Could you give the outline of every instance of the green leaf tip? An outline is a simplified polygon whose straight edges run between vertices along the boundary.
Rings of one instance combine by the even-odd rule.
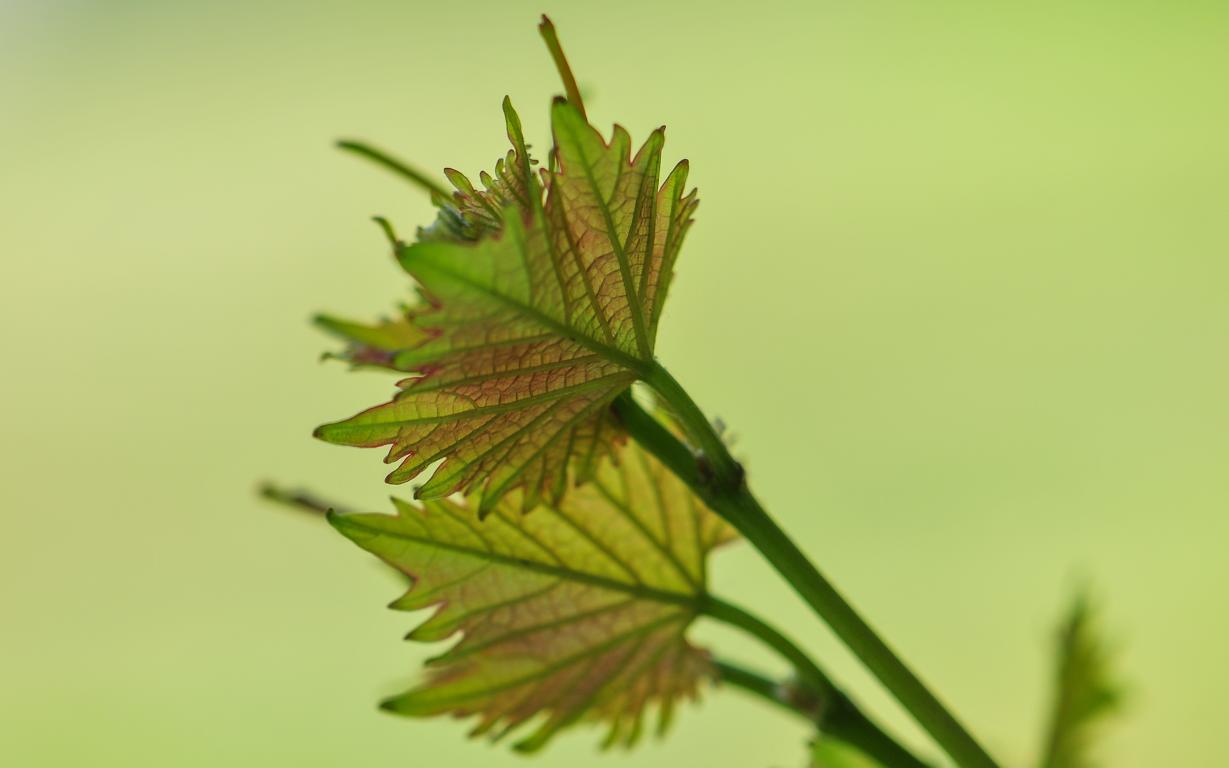
[[[567,99],[578,109],[581,115],[585,117],[585,109],[579,89],[567,59],[560,44],[555,26],[548,16],[543,14],[539,27],[539,31],[550,53],[558,71],[564,86]]]
[[[395,251],[402,244],[397,235],[393,226],[387,219],[381,216],[373,216],[372,219],[382,231],[391,246]]]
[[[514,148],[519,151],[523,151],[526,146],[523,133],[523,128],[519,116],[514,107],[509,96],[505,95],[502,101],[502,108],[505,118],[508,137]]]

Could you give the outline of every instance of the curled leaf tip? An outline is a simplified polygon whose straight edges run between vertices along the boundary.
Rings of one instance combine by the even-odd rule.
[[[395,231],[390,222],[382,216],[374,216],[373,220],[382,230],[389,242],[391,246],[395,249],[401,242],[397,236]]]

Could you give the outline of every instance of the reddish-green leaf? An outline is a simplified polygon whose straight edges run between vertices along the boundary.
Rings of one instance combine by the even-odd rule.
[[[414,245],[394,244],[399,262],[421,287],[424,299],[405,319],[426,340],[397,348],[367,344],[350,358],[416,374],[402,381],[397,398],[343,421],[319,427],[317,435],[328,442],[367,447],[390,446],[386,461],[401,463],[387,478],[395,483],[412,479],[434,462],[444,461],[416,496],[427,499],[480,489],[484,515],[510,490],[521,488],[524,509],[546,500],[556,504],[564,493],[567,468],[574,462],[582,481],[611,446],[615,432],[606,406],[652,366],[655,335],[675,258],[697,203],[694,191],[685,194],[687,163],[682,161],[659,186],[663,130],[656,130],[633,156],[629,134],[617,125],[607,142],[572,104],[557,99],[551,112],[558,170],[534,172],[518,116],[505,100],[506,129],[513,148],[478,189],[456,170],[447,173],[458,192]]]
[[[598,466],[591,481],[568,494],[558,506],[544,505],[530,515],[521,515],[514,494],[505,498],[481,522],[472,509],[450,499],[427,500],[421,508],[397,500],[395,516],[376,514],[330,515],[334,527],[411,578],[414,586],[392,606],[410,611],[437,605],[435,613],[409,635],[412,640],[437,641],[461,632],[461,639],[448,651],[430,662],[424,684],[384,703],[387,710],[413,716],[448,714],[477,717],[475,732],[499,736],[534,719],[538,727],[516,745],[525,751],[542,747],[558,730],[582,720],[604,721],[609,727],[606,743],[632,745],[640,735],[646,710],[655,707],[663,730],[678,699],[695,695],[697,684],[711,673],[707,654],[686,642],[684,633],[706,600],[706,556],[713,548],[733,538],[733,529],[702,505],[680,481],[648,454],[629,442]]]

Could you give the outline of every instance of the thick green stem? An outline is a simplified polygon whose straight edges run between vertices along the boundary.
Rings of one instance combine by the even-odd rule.
[[[926,764],[920,761],[875,724],[839,689],[827,677],[801,649],[774,628],[739,607],[711,596],[703,614],[740,628],[769,645],[792,664],[798,677],[799,686],[773,683],[746,670],[726,663],[718,663],[718,670],[723,680],[734,683],[767,697],[805,717],[821,731],[855,747],[889,768],[925,768]]]
[[[683,388],[661,367],[656,365],[645,380],[665,401],[679,419],[688,436],[702,452],[698,457],[625,394],[615,405],[630,434],[694,489],[716,513],[726,519],[758,550],[959,766],[966,768],[996,768],[996,764],[988,754],[840,594],[762,508],[746,486],[740,465],[734,460],[706,418]]]

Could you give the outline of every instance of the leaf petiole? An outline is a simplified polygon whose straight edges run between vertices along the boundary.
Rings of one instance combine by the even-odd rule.
[[[703,498],[711,509],[731,524],[750,542],[947,753],[963,768],[997,768],[997,764],[949,711],[865,621],[766,512],[750,492],[740,467],[702,412],[678,382],[661,365],[655,365],[644,381],[664,399],[703,454],[704,461],[701,465],[691,451],[624,392],[613,404],[627,431]]]
[[[768,645],[791,663],[810,701],[792,701],[793,707],[813,722],[821,731],[860,749],[886,766],[912,768],[925,765],[896,742],[863,714],[854,702],[846,696],[800,648],[774,628],[742,608],[710,595],[702,614],[745,631]]]
[[[433,199],[440,198],[446,200],[451,198],[451,192],[427,174],[377,148],[363,142],[352,140],[340,140],[336,143],[337,147],[367,159],[409,181],[427,192]]]
[[[778,682],[730,661],[716,659],[713,663],[721,682],[748,692],[759,698],[784,709],[819,727],[825,735],[855,747],[884,766],[895,768],[927,768],[927,764],[919,760],[897,743],[851,704],[845,706],[845,701],[825,702],[817,693],[792,681]]]

